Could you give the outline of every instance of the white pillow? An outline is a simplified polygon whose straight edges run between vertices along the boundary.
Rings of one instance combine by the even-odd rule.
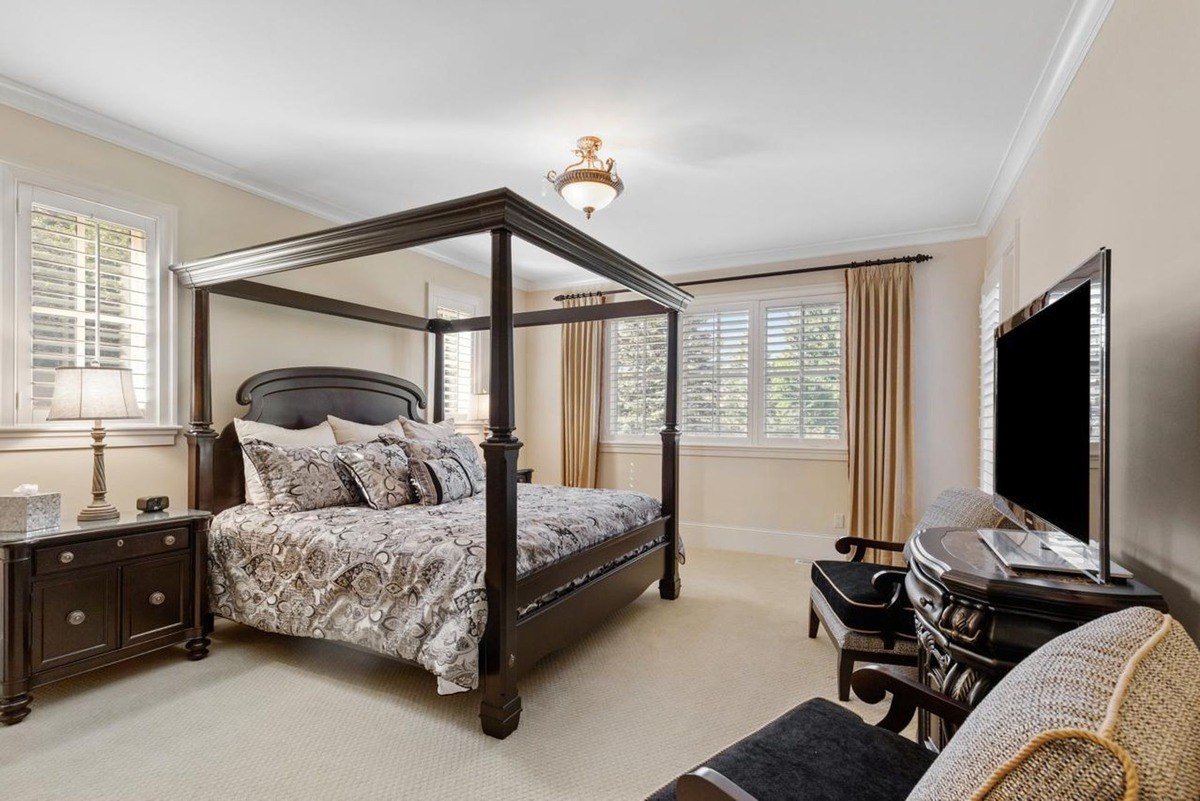
[[[274,425],[235,418],[233,423],[240,443],[250,439],[257,439],[270,444],[308,446],[334,446],[338,444],[332,427],[328,421],[306,429],[289,429]],[[261,508],[266,506],[268,499],[267,493],[251,461],[243,451],[243,466],[245,481],[245,501]]]
[[[327,421],[333,429],[334,435],[338,444],[371,442],[383,433],[391,433],[404,436],[405,432],[400,420],[394,420],[382,425],[369,425],[341,419],[328,414]]]
[[[404,435],[408,438],[416,441],[431,442],[447,438],[456,434],[454,419],[447,419],[437,423],[425,423],[401,417],[400,422],[403,428]]]

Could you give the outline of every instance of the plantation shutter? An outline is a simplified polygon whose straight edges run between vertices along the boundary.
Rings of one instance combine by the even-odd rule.
[[[979,485],[981,490],[989,494],[993,491],[994,433],[994,398],[995,352],[994,332],[1000,323],[1001,288],[999,271],[995,270],[985,278],[981,297],[980,314],[980,447]]]
[[[664,315],[613,320],[606,324],[605,382],[608,405],[605,411],[607,434],[613,437],[638,437],[656,435],[664,425],[667,323]]]
[[[688,436],[748,438],[750,433],[750,346],[751,309],[741,309],[705,311],[683,315],[681,329],[681,368],[680,372],[683,430]]]
[[[762,428],[764,437],[813,440],[839,440],[842,436],[842,354],[843,304],[838,301],[806,301],[775,305],[763,303]]]
[[[461,421],[470,419],[474,416],[473,401],[474,389],[472,375],[474,336],[469,332],[444,334],[444,407],[446,417]],[[438,304],[436,308],[436,318],[454,320],[467,318],[469,314],[463,310],[444,305]]]
[[[154,290],[147,257],[152,236],[147,230],[34,202],[29,209],[29,288],[28,292],[29,352],[24,381],[30,408],[21,410],[21,417],[28,422],[44,422],[53,393],[55,367],[95,364],[131,369],[138,402],[146,418],[155,419],[156,378],[151,348]]]

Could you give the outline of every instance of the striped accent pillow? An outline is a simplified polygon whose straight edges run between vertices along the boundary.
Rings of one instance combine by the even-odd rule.
[[[420,504],[430,506],[471,497],[482,489],[474,484],[469,473],[460,460],[452,456],[426,460],[415,459],[410,462],[410,473]]]

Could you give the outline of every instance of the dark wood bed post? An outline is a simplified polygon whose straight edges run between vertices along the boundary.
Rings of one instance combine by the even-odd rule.
[[[516,684],[516,671],[526,666],[516,666],[517,594],[517,460],[522,443],[513,434],[515,429],[511,231],[498,229],[492,231],[491,324],[489,436],[482,446],[486,463],[486,585],[488,616],[481,651],[480,675],[483,692],[480,715],[484,733],[503,740],[518,727],[521,710],[521,701]]]
[[[678,424],[679,406],[678,377],[679,353],[679,312],[672,310],[667,313],[667,363],[664,426],[660,433],[662,442],[662,510],[666,517],[665,534],[667,546],[664,550],[664,572],[659,584],[660,598],[673,600],[679,597],[681,589],[679,565],[678,501],[679,445],[681,434]]]
[[[191,421],[186,436],[189,454],[188,508],[215,511],[214,449],[218,434],[213,427],[210,357],[210,292],[204,289],[194,289],[193,294],[193,351]],[[199,558],[194,566],[193,586],[194,602],[203,608],[200,636],[188,641],[189,659],[202,659],[208,653],[209,635],[214,630],[214,616],[207,608],[207,564]],[[198,529],[197,537],[207,537],[207,523]],[[200,543],[198,553],[207,553],[206,543]]]
[[[434,337],[433,400],[432,421],[436,423],[444,420],[445,416],[445,334],[437,320],[431,320],[430,324]]]
[[[191,420],[186,436],[188,442],[189,456],[188,508],[212,511],[214,507],[214,484],[213,451],[217,434],[212,425],[211,373],[210,368],[210,316],[209,312],[210,294],[207,289],[194,289],[193,294],[193,346]]]

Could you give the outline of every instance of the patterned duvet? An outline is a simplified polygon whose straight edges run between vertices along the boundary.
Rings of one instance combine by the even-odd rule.
[[[213,519],[210,536],[210,607],[223,617],[270,632],[343,641],[416,662],[437,676],[441,694],[471,689],[477,685],[477,652],[486,621],[485,568],[485,495],[435,506],[407,505],[385,511],[356,506],[272,515],[246,504],[226,510]],[[660,502],[641,493],[523,484],[518,485],[518,575],[523,575],[661,516]]]

